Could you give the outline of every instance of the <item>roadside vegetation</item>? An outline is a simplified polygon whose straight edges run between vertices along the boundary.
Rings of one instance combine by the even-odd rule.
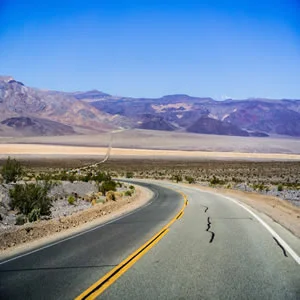
[[[181,182],[191,184],[195,183],[206,186],[240,190],[276,196],[282,199],[287,200],[300,207],[300,162],[265,162],[243,161],[167,161],[160,160],[158,161],[152,160],[109,160],[103,167],[103,169],[109,170],[121,177],[125,177],[128,173],[133,175],[134,178],[145,178],[163,180],[170,180],[177,183]]]
[[[20,162],[19,162],[15,159],[11,159],[9,156],[8,159],[7,159],[2,167],[1,172],[2,177],[5,182],[5,183],[16,182],[16,180],[18,180],[22,174],[22,168]]]
[[[93,167],[81,169],[68,169],[62,168],[43,170],[36,168],[28,168],[15,159],[9,158],[2,163],[0,171],[2,184],[0,187],[0,229],[6,226],[19,225],[29,222],[34,222],[42,219],[46,220],[57,217],[63,217],[73,213],[94,206],[92,205],[103,204],[110,201],[117,201],[125,197],[130,197],[135,193],[135,189],[133,185],[124,184],[113,179],[116,174]],[[133,173],[129,173],[128,176],[133,178]]]

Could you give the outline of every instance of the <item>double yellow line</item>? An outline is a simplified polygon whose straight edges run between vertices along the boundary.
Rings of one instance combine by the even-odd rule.
[[[81,294],[74,299],[77,300],[90,299],[94,299],[101,294],[113,283],[133,265],[145,254],[167,234],[171,225],[177,220],[183,216],[184,210],[188,203],[187,197],[180,191],[184,199],[184,203],[181,209],[171,221],[160,230],[160,231],[144,244],[129,256],[118,265],[101,278]]]

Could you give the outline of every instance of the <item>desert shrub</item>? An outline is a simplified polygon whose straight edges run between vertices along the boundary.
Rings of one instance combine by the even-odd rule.
[[[116,191],[116,185],[117,185],[115,181],[111,180],[109,181],[103,181],[101,185],[99,187],[99,192],[100,192],[104,195],[106,195],[106,192],[111,191]]]
[[[189,176],[185,176],[185,180],[190,184],[195,183],[195,179],[193,177]]]
[[[134,177],[134,173],[132,172],[126,172],[126,178],[133,178]]]
[[[134,190],[135,190],[135,188],[132,184],[131,186],[130,184],[129,189]]]
[[[283,185],[281,184],[280,183],[277,187],[277,190],[280,191],[278,192],[283,191]]]
[[[253,184],[252,186],[254,190],[257,190],[262,191],[266,188],[263,183],[259,183],[257,184]]]
[[[16,225],[22,225],[26,223],[27,221],[27,220],[26,216],[22,215],[18,215],[16,218],[15,226]]]
[[[68,178],[68,182],[69,181],[72,183],[76,180],[76,176],[73,174],[69,174]]]
[[[110,201],[109,200],[115,201],[116,199],[115,195],[113,191],[108,191],[106,194],[106,200]]]
[[[32,183],[28,184],[27,183],[23,184],[18,184],[8,191],[11,199],[10,205],[13,209],[17,208],[21,213],[27,216],[33,209],[40,209],[40,215],[50,215],[51,211],[50,211],[52,199],[47,196],[48,192],[52,185],[48,181],[43,184],[39,184],[41,183],[36,184]]]
[[[58,175],[58,179],[62,181],[66,181],[68,179],[68,175],[65,170],[63,171]]]
[[[20,162],[19,162],[15,159],[10,159],[12,158],[8,157],[1,170],[1,174],[6,183],[12,182],[16,182],[16,181],[22,174],[22,168]]]
[[[97,182],[110,181],[112,180],[110,175],[109,173],[101,172],[100,171],[98,172],[90,178],[93,180]]]
[[[131,196],[132,195],[132,191],[130,190],[126,190],[128,191],[125,191],[124,195],[127,196]]]
[[[211,185],[216,184],[220,184],[221,182],[221,180],[214,175],[213,174],[213,178],[210,180],[210,184],[213,184]]]
[[[75,201],[75,197],[72,195],[71,194],[68,198],[68,202],[70,205],[74,205]]]
[[[91,180],[91,176],[88,174],[85,175],[81,177],[80,176],[81,181],[85,182],[89,182]]]
[[[172,181],[176,181],[177,183],[182,181],[182,176],[179,174],[175,174],[177,175],[172,175],[172,179],[171,177]]]
[[[28,215],[28,220],[29,222],[33,222],[39,220],[40,218],[40,208],[34,208]]]

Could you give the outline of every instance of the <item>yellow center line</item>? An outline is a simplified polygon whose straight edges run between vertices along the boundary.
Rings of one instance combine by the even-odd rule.
[[[102,293],[112,284],[133,265],[168,233],[170,227],[174,222],[182,217],[184,210],[187,205],[188,201],[186,195],[181,192],[178,192],[184,197],[184,203],[182,207],[175,217],[156,234],[139,248],[130,255],[114,268],[106,274],[82,293],[74,299],[77,300],[90,299],[94,299]]]

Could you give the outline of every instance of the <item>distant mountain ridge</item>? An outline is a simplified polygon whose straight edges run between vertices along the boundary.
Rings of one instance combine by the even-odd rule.
[[[283,135],[300,137],[300,100],[288,99],[277,100],[258,98],[239,100],[228,99],[224,101],[217,101],[208,97],[191,97],[187,95],[168,95],[157,99],[149,98],[122,98],[108,97],[104,100],[96,100],[88,102],[99,110],[113,115],[118,114],[129,118],[135,122],[139,127],[143,127],[144,119],[144,115],[147,114],[147,124],[150,114],[162,124],[163,119],[165,122],[161,129],[162,131],[168,124],[173,130],[190,131],[201,133],[229,135],[254,136]],[[152,129],[159,130],[159,124],[153,124],[153,128],[147,128]],[[85,97],[81,97],[81,101],[85,101]],[[212,126],[214,123],[216,127]]]
[[[114,96],[101,91],[95,90],[84,92],[70,92],[46,91],[28,87],[22,83],[9,76],[0,76],[0,135],[4,134],[7,129],[10,135],[14,131],[22,135],[58,135],[105,131],[121,128],[136,128],[156,130],[175,131],[225,135],[250,136],[266,137],[270,135],[278,135],[300,137],[300,100],[290,99],[277,100],[260,98],[253,98],[242,100],[235,100],[229,99],[222,101],[217,101],[209,97],[193,97],[184,94],[168,95],[158,98],[137,98]]]

